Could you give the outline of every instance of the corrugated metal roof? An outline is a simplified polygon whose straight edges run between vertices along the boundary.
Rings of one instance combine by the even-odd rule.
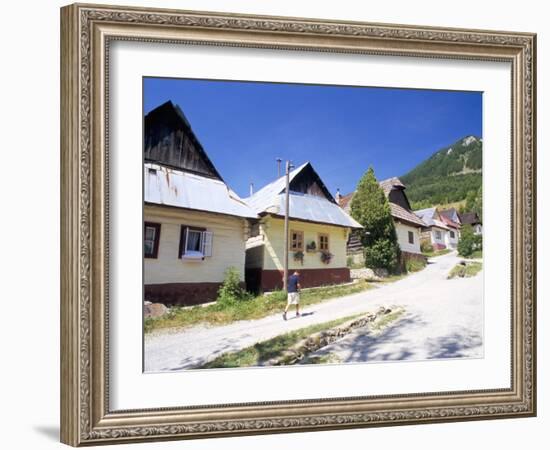
[[[433,208],[428,208],[420,210],[414,211],[414,214],[421,218],[428,228],[429,227],[434,226],[443,229],[448,230],[448,227],[444,223],[439,220],[434,218],[437,214],[437,211],[435,207],[431,207]]]
[[[233,191],[222,181],[185,172],[152,163],[144,163],[144,202],[230,215],[248,218],[256,218],[257,214]]]
[[[290,206],[289,217],[293,219],[324,223],[353,228],[361,228],[363,227],[336,204],[322,197],[294,192],[290,192],[289,201]],[[284,176],[267,185],[248,198],[244,199],[256,213],[269,213],[284,216],[285,212],[284,192],[286,184]],[[307,162],[290,172],[289,176],[290,181],[309,164]]]

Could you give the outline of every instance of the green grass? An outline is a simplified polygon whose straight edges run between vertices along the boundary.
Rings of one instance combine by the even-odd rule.
[[[168,314],[157,318],[146,318],[144,322],[144,330],[146,334],[156,330],[161,329],[192,326],[201,323],[217,325],[225,324],[240,320],[247,320],[258,319],[283,310],[286,304],[286,294],[282,291],[278,291],[269,295],[256,297],[227,304],[217,302],[207,306],[196,306],[191,308],[173,307]],[[336,298],[364,291],[372,288],[372,284],[362,281],[347,285],[337,285],[308,289],[301,292],[300,299],[301,307],[321,302],[328,299]]]
[[[469,258],[474,259],[479,259],[483,257],[483,251],[481,250],[477,250],[473,252],[472,255],[469,256]]]
[[[423,252],[422,254],[428,257],[435,257],[444,255],[449,253],[452,252],[452,249],[444,248],[446,249],[437,250],[430,252]]]
[[[203,369],[208,368],[228,368],[257,366],[273,358],[279,357],[282,353],[301,340],[313,334],[333,328],[346,322],[362,315],[361,313],[327,322],[310,326],[281,335],[235,352],[229,352],[221,355],[212,361],[199,367]]]
[[[476,275],[481,271],[482,267],[482,263],[476,262],[468,263],[466,265],[458,264],[451,270],[447,278],[450,279],[458,277],[462,278],[466,277],[472,277]]]
[[[390,323],[394,321],[404,314],[405,310],[403,309],[399,309],[397,310],[392,312],[388,314],[383,316],[381,319],[376,321],[372,324],[371,329],[372,331],[377,332],[381,330],[387,326]]]
[[[412,259],[411,259],[405,262],[406,271],[410,273],[417,272],[422,270],[426,267],[427,263],[428,262]]]

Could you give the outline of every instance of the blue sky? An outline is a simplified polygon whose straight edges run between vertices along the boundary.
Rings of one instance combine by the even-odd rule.
[[[338,187],[343,194],[353,191],[362,174],[372,165],[378,179],[401,176],[439,149],[467,135],[482,136],[482,94],[478,92],[466,92],[268,83],[149,78],[144,78],[144,113],[148,112],[168,100],[180,105],[202,145],[227,184],[243,197],[247,196],[251,181],[257,190],[277,177],[276,158],[289,159],[297,166],[309,160],[333,194]]]

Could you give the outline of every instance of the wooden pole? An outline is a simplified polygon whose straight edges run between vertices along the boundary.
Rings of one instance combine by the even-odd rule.
[[[283,285],[283,289],[287,292],[288,284],[288,274],[289,252],[289,182],[290,162],[286,160],[285,175],[286,180],[285,199],[285,207],[284,230],[284,264]]]

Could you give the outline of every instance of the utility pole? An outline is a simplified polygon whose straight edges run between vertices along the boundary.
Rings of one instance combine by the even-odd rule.
[[[285,174],[286,181],[285,198],[285,207],[284,230],[284,266],[283,285],[283,289],[287,292],[288,276],[289,250],[289,176],[290,170],[292,166],[290,161],[286,161]]]

